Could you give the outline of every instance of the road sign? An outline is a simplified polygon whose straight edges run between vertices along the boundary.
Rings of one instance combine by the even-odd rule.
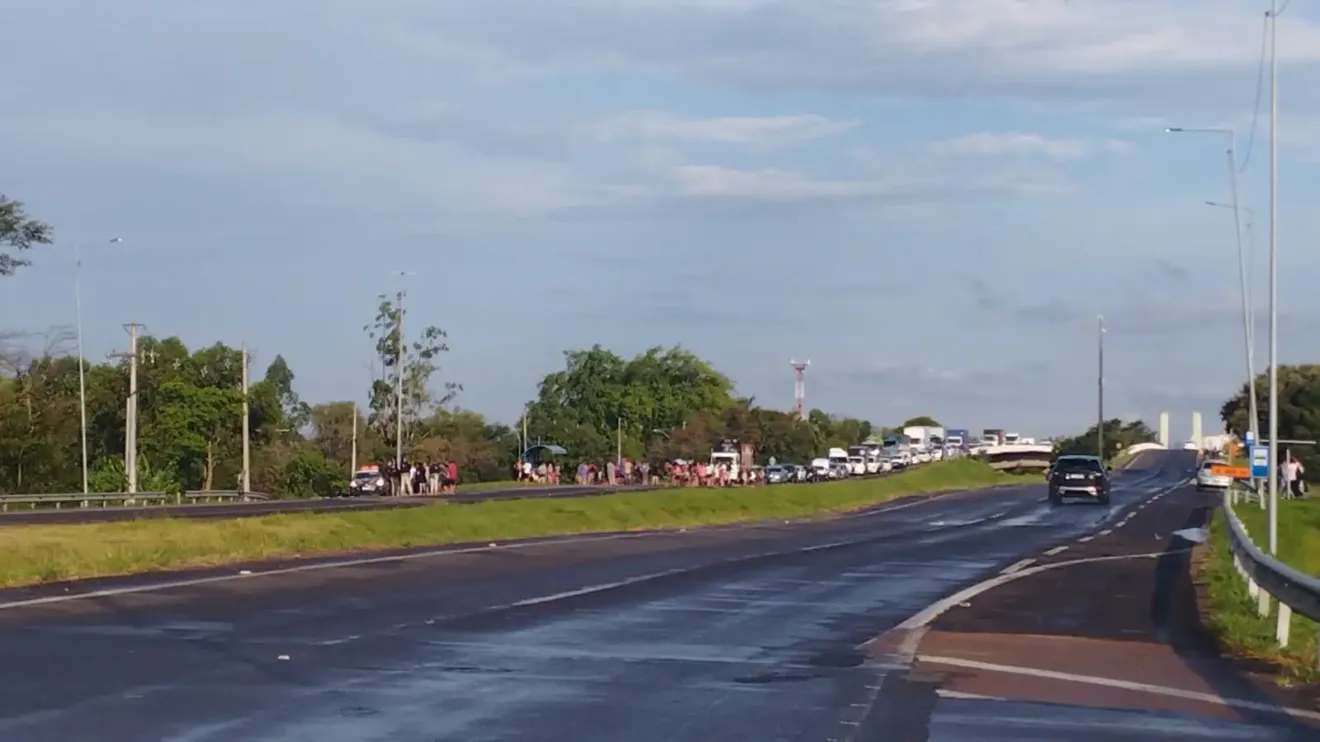
[[[1246,445],[1250,446],[1255,443],[1253,431],[1249,430],[1244,431],[1244,436],[1243,440]]]
[[[1237,466],[1222,464],[1215,464],[1210,467],[1211,474],[1218,476],[1225,476],[1237,479],[1245,479],[1251,477],[1251,468],[1244,466]]]
[[[1268,445],[1258,445],[1250,446],[1250,473],[1253,478],[1264,478],[1268,476],[1269,449]]]

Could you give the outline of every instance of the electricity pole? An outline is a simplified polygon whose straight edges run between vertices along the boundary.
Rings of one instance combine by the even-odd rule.
[[[130,365],[129,393],[127,402],[126,415],[125,469],[127,479],[127,493],[137,493],[137,474],[138,397],[138,330],[145,327],[138,323],[130,323],[124,326],[129,333],[130,339],[129,359]]]
[[[357,471],[357,444],[358,426],[357,428],[358,416],[356,402],[352,402],[352,431],[350,477]]]
[[[403,417],[404,399],[403,395],[406,354],[406,347],[403,330],[404,308],[404,300],[406,293],[404,282],[407,277],[415,275],[412,271],[399,270],[392,272],[400,278],[400,287],[397,294],[395,331],[397,339],[396,376],[395,382],[396,444],[396,468],[401,470],[403,458]]]
[[[250,468],[250,418],[249,395],[249,358],[245,343],[241,348],[242,380],[242,473],[241,489],[245,494],[251,491]]]

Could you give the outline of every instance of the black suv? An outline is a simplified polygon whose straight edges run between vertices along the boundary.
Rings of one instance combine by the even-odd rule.
[[[1049,489],[1049,500],[1051,504],[1060,504],[1065,497],[1076,497],[1092,499],[1103,505],[1109,505],[1111,482],[1108,469],[1099,458],[1094,456],[1077,456],[1071,455],[1058,457],[1051,465],[1048,483]]]

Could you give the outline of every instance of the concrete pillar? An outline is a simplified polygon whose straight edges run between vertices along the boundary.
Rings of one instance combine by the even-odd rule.
[[[1161,446],[1169,447],[1169,413],[1165,412],[1161,412],[1159,417],[1158,442]]]
[[[1203,450],[1202,429],[1202,419],[1200,411],[1192,413],[1192,431],[1190,440],[1195,443],[1197,450]]]

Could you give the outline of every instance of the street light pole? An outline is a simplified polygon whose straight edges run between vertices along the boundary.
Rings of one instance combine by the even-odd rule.
[[[1098,315],[1098,374],[1097,379],[1098,387],[1097,410],[1097,439],[1098,455],[1103,463],[1105,457],[1104,438],[1104,344],[1105,328],[1103,315]]]
[[[1278,446],[1277,329],[1277,88],[1278,67],[1277,54],[1277,28],[1278,0],[1271,0],[1270,21],[1270,169],[1269,181],[1270,240],[1269,261],[1270,270],[1269,287],[1270,318],[1269,323],[1269,455],[1267,474],[1269,493],[1269,508],[1268,547],[1271,555],[1277,554],[1278,466]]]
[[[1255,441],[1260,441],[1258,401],[1254,368],[1254,337],[1252,300],[1248,277],[1248,260],[1243,247],[1241,211],[1238,182],[1238,170],[1235,147],[1236,135],[1232,128],[1199,128],[1195,129],[1172,127],[1165,130],[1171,133],[1195,133],[1224,135],[1227,140],[1226,158],[1228,167],[1231,204],[1226,207],[1233,210],[1244,333],[1245,361],[1247,371],[1249,428]],[[1273,151],[1271,157],[1271,172],[1273,172]],[[1273,183],[1271,189],[1271,204],[1273,204]],[[1205,203],[1216,206],[1224,206],[1214,202]],[[1271,234],[1273,237],[1273,218],[1271,218]]]
[[[79,366],[79,390],[82,490],[84,494],[89,494],[89,464],[88,457],[85,364],[82,324],[81,289],[81,244],[75,244],[75,279],[76,325]],[[122,242],[122,238],[117,237],[107,240],[106,244]]]
[[[397,353],[396,364],[396,469],[402,471],[403,451],[403,391],[406,351],[403,330],[405,288],[403,284],[406,277],[414,274],[409,271],[395,271],[400,279],[400,288],[397,295],[396,316]]]

